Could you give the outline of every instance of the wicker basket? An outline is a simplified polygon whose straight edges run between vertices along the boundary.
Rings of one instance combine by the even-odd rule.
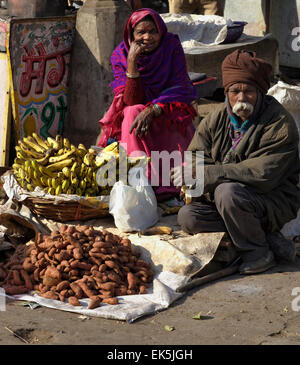
[[[82,220],[82,221],[96,218],[100,218],[105,217],[109,215],[109,207],[104,205],[104,204],[100,207],[94,207],[83,204],[79,202],[73,201],[63,201],[55,202],[54,200],[41,198],[31,197],[27,197],[22,203],[28,207],[32,212],[45,218],[61,222],[73,221]]]

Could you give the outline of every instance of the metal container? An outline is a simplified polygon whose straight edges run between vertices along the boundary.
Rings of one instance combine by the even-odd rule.
[[[10,16],[25,18],[46,17],[55,16],[61,16],[65,15],[66,0],[8,0],[8,12]]]

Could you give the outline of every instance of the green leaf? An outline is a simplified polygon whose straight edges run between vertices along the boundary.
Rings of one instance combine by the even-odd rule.
[[[166,325],[165,326],[165,330],[169,332],[173,331],[174,330],[176,329],[172,326]]]
[[[202,312],[199,312],[199,313],[191,318],[198,320],[204,319],[202,317]]]

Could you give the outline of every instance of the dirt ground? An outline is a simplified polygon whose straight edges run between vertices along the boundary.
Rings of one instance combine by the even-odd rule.
[[[179,345],[210,345],[300,345],[300,257],[297,257],[296,262],[292,264],[279,263],[276,267],[262,274],[244,276],[236,274],[188,291],[167,309],[154,314],[143,317],[130,324],[122,321],[90,317],[83,317],[77,314],[41,307],[34,309],[22,306],[19,301],[7,301],[6,311],[0,311],[0,345],[22,345],[27,343],[33,345],[141,345]],[[214,103],[210,101],[210,105],[199,104],[203,116]],[[165,325],[173,327],[173,331],[166,331]],[[201,312],[201,319],[194,319],[194,317]]]

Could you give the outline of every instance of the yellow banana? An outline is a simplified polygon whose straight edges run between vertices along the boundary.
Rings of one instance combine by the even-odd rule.
[[[14,163],[22,165],[24,164],[26,160],[25,159],[15,158]]]
[[[55,189],[51,187],[49,187],[47,192],[49,193],[47,194],[55,195]]]
[[[82,196],[82,190],[79,188],[77,188],[76,191],[76,195]]]
[[[117,148],[118,148],[118,142],[114,142],[105,147],[102,151],[103,152],[111,151]]]
[[[65,177],[70,178],[71,174],[71,172],[69,168],[68,167],[64,167],[62,170],[62,174],[63,173]]]
[[[82,144],[81,143],[78,145],[78,149],[84,150],[86,153],[87,151],[86,147]]]
[[[61,135],[56,135],[56,138],[55,139],[58,144],[60,150],[61,149],[63,148],[63,139]]]
[[[62,191],[65,193],[67,193],[68,190],[70,185],[70,181],[66,179],[66,180],[63,181],[62,186]]]
[[[40,180],[43,186],[48,186],[48,178],[46,176],[42,176],[41,175]]]
[[[46,150],[48,150],[50,146],[48,142],[46,141],[41,137],[35,133],[32,133],[32,137],[35,139],[36,143],[42,147]]]
[[[75,151],[76,150],[71,150],[61,155],[53,157],[50,157],[49,160],[50,163],[54,163],[62,161],[66,159],[72,155]]]
[[[83,159],[83,162],[86,164],[84,165],[91,166],[92,166],[92,163],[94,158],[93,154],[92,154],[88,152],[89,153],[86,153]]]
[[[13,167],[14,171],[18,171],[18,169],[23,167],[23,165],[22,164],[14,163],[12,166],[12,169]]]
[[[21,152],[23,151],[18,151],[16,154],[17,158],[20,159],[24,160],[24,162],[27,158],[28,160],[28,156],[27,156],[23,153]]]
[[[92,179],[93,175],[93,169],[90,167],[89,166],[86,173],[86,177],[89,179]]]
[[[59,180],[56,178],[52,178],[51,182],[51,186],[55,189],[59,186]]]
[[[47,137],[47,141],[50,145],[51,147],[56,149],[59,150],[60,148],[59,149],[59,144],[55,139],[51,137]]]
[[[79,179],[78,181],[77,177],[76,177],[72,179],[71,177],[71,182],[72,186],[77,187],[77,186],[79,182]]]
[[[70,159],[66,159],[62,161],[61,161],[51,164],[46,167],[49,171],[61,170],[65,167],[67,167],[71,165],[74,161],[75,160],[68,158]]]
[[[78,166],[78,162],[76,161],[75,161],[72,166],[71,168],[71,172],[75,172]]]
[[[19,145],[23,153],[28,156],[27,159],[29,156],[34,158],[37,159],[42,158],[43,156],[43,155],[33,150],[28,148],[27,145],[26,145],[21,141],[19,141]]]
[[[67,194],[71,194],[69,195],[73,194],[73,189],[72,188],[68,188],[67,192],[65,193]]]
[[[71,144],[68,138],[63,138],[63,144],[64,148],[69,149],[71,148]]]
[[[57,187],[55,191],[55,194],[58,195],[60,195],[62,192],[62,186],[61,185],[57,186]]]
[[[32,184],[26,184],[26,189],[31,192],[34,191],[34,188]]]
[[[45,148],[36,143],[35,139],[32,138],[34,137],[28,136],[23,138],[23,142],[30,148],[34,149],[36,152],[41,153],[43,154],[48,148],[45,149]]]
[[[81,191],[85,191],[86,187],[86,182],[83,180],[81,180],[80,183],[80,188],[83,190]]]

